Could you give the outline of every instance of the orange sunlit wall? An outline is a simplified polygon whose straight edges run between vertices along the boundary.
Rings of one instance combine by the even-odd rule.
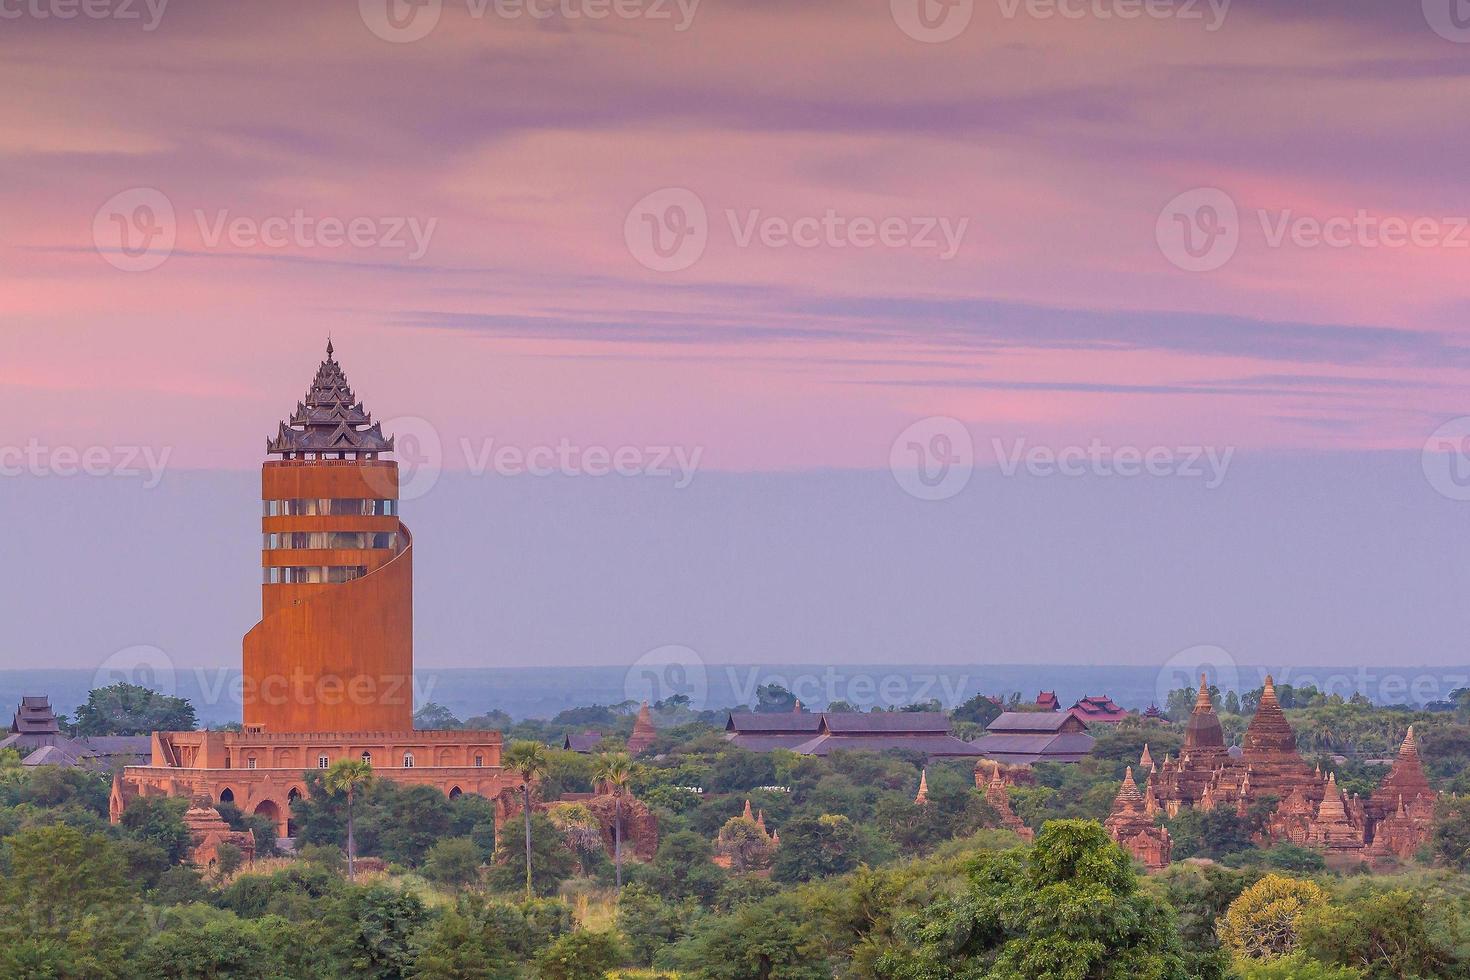
[[[243,639],[243,720],[247,732],[284,733],[323,732],[407,732],[412,730],[412,539],[398,515],[398,463],[377,459],[287,458],[265,462],[262,472],[263,548],[262,620]]]

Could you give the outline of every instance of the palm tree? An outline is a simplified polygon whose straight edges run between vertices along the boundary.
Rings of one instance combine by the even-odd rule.
[[[621,856],[622,794],[631,780],[633,768],[629,755],[625,753],[603,753],[598,757],[592,776],[594,786],[605,785],[614,795],[615,803],[614,835],[616,888],[620,892],[622,883],[621,866]]]
[[[349,881],[355,881],[355,836],[353,803],[356,789],[360,787],[365,788],[374,780],[371,762],[343,759],[332,764],[325,772],[322,782],[328,791],[334,793],[345,792],[347,797],[347,852]]]
[[[526,900],[530,901],[533,896],[532,879],[532,826],[530,796],[531,784],[546,775],[548,768],[548,759],[545,748],[541,743],[527,740],[514,743],[505,753],[503,761],[504,767],[520,776],[522,782],[523,810],[525,826]]]

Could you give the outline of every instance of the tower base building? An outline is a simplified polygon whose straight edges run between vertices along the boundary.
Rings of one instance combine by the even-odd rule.
[[[521,782],[501,768],[502,737],[498,731],[413,731],[413,538],[399,516],[398,463],[382,458],[395,448],[354,395],[330,344],[305,399],[267,444],[268,459],[262,467],[262,619],[244,637],[242,659],[243,724],[241,732],[161,732],[153,734],[149,764],[128,767],[114,779],[110,810],[115,823],[133,798],[154,795],[205,797],[275,820],[279,836],[292,837],[291,805],[306,793],[305,774],[344,759],[370,762],[379,778],[437,788],[451,797],[472,792],[493,799]]]

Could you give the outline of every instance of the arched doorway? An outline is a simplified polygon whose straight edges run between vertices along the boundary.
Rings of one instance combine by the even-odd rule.
[[[224,788],[219,795],[219,801],[223,803],[233,803],[235,798],[233,792],[230,788]]]
[[[293,787],[289,790],[287,798],[288,810],[286,825],[287,829],[286,836],[294,840],[298,835],[298,826],[294,816],[295,807],[302,797],[301,789]]]
[[[448,796],[452,800],[459,798],[462,794],[462,790],[457,786],[455,786],[450,789]]]
[[[275,824],[278,836],[289,836],[289,829],[283,819],[280,807],[273,801],[267,799],[260,802],[255,808],[254,814],[268,818]]]

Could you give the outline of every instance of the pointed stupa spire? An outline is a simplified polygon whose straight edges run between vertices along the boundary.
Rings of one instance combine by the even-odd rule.
[[[326,349],[327,361],[332,363],[334,354],[334,348],[330,333],[329,334]]]
[[[753,813],[751,804],[748,798],[745,801],[742,818],[749,821],[753,821]]]
[[[1414,731],[1414,727],[1411,723],[1407,729],[1406,735],[1400,747],[1399,754],[1401,757],[1408,756],[1417,756],[1418,752],[1417,747],[1417,743]]]
[[[803,707],[801,700],[799,698],[794,701],[793,713],[802,713]]]
[[[921,771],[921,778],[916,797],[914,802],[917,804],[924,804],[928,802],[927,778],[927,768]]]
[[[1300,759],[1295,736],[1279,703],[1272,676],[1268,675],[1264,678],[1263,688],[1256,712],[1248,726],[1243,739],[1243,755],[1248,760],[1296,761]]]
[[[1342,794],[1338,787],[1333,773],[1329,775],[1322,802],[1318,812],[1318,821],[1324,820],[1337,821],[1346,819],[1346,810],[1344,806]]]
[[[1225,758],[1226,752],[1221,724],[1213,709],[1206,675],[1201,673],[1195,706],[1186,724],[1184,745],[1180,755],[1198,765],[1210,765]]]
[[[651,746],[657,738],[657,730],[651,718],[650,706],[647,701],[643,701],[636,719],[633,731],[628,740],[628,749],[630,754],[637,755]]]
[[[766,828],[764,813],[763,809],[758,811],[755,823],[759,829],[764,832]]]
[[[1200,676],[1200,681],[1194,708],[1194,712],[1213,712],[1213,706],[1210,697],[1206,674],[1202,672]]]
[[[1154,762],[1151,756],[1150,751],[1149,744],[1145,742],[1139,762],[1139,766],[1141,770],[1153,771],[1155,768]]]
[[[1124,778],[1115,799],[1115,809],[1122,805],[1143,805],[1143,795],[1139,790],[1133,775],[1133,770],[1131,766],[1126,769]]]

